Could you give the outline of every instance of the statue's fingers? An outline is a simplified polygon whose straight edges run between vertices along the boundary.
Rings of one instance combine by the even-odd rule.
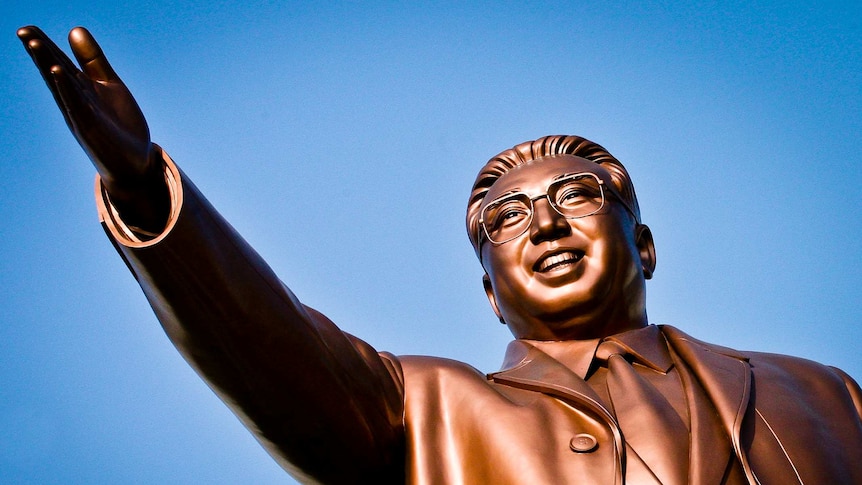
[[[46,54],[47,50],[44,46],[44,43],[38,39],[31,39],[24,43],[25,49],[30,56],[44,80],[49,86],[49,88],[52,88],[50,69],[55,66],[54,59],[47,55]]]
[[[63,111],[64,108],[57,87],[57,77],[68,76],[68,70],[64,69],[57,63],[54,55],[41,39],[35,38],[26,43],[27,50],[37,67],[44,81],[54,97],[57,104]]]
[[[92,79],[102,81],[114,81],[119,79],[104,54],[102,50],[92,35],[84,27],[76,27],[69,33],[69,41],[72,51],[83,71]]]
[[[92,107],[87,100],[87,94],[80,89],[79,83],[59,66],[54,66],[51,70],[50,74],[53,87],[52,91],[55,95],[55,99],[62,112],[68,126],[77,137],[81,136],[80,128],[91,125],[92,117]]]
[[[37,38],[42,39],[48,38],[38,27],[34,26],[25,26],[18,29],[16,33],[20,40],[26,45],[29,41]]]
[[[47,82],[50,75],[50,70],[55,64],[63,67],[68,73],[77,72],[77,67],[65,53],[46,35],[37,27],[32,26],[27,26],[19,29],[16,33],[35,62],[43,77]]]

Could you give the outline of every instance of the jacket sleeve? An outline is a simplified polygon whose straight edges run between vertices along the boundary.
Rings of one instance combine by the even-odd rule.
[[[171,216],[167,228],[153,239],[143,240],[121,222],[98,178],[96,184],[97,205],[106,232],[142,288],[169,338],[188,362],[255,435],[284,468],[300,480],[330,483],[404,483],[403,390],[399,363],[392,355],[376,352],[368,344],[339,330],[327,317],[301,304],[253,249],[224,220],[165,154],[165,177],[172,194]]]

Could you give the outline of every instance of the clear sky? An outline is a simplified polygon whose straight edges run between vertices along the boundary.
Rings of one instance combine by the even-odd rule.
[[[483,162],[504,148],[548,134],[579,134],[600,143],[626,164],[636,184],[643,216],[655,235],[659,266],[647,289],[650,321],[672,324],[701,339],[732,347],[793,354],[835,365],[862,379],[862,307],[860,128],[862,124],[862,11],[858,2],[631,2],[610,8],[603,2],[439,2],[410,6],[399,3],[151,2],[6,2],[0,9],[0,184],[0,309],[0,483],[293,483],[172,348],[133,279],[98,226],[93,201],[93,168],[70,134],[14,30],[34,23],[64,45],[67,30],[81,24],[91,29],[147,115],[153,136],[302,300],[377,348],[399,354],[429,354],[463,360],[486,372],[498,369],[510,333],[495,320],[481,288],[481,269],[466,238],[463,219],[469,188]]]

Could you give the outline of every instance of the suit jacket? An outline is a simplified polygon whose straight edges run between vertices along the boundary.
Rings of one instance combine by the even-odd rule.
[[[322,314],[302,305],[166,156],[166,180],[172,190],[172,213],[166,230],[158,237],[144,241],[123,224],[97,179],[97,204],[106,232],[138,281],[169,337],[188,361],[287,471],[302,481],[329,483],[549,483],[622,484],[629,459],[621,430],[585,382],[560,363],[525,341],[510,344],[503,370],[486,376],[466,364],[450,360],[379,353],[362,341],[341,331]],[[671,327],[661,327],[671,347],[700,383],[712,405],[690,409],[693,421],[719,418],[720,437],[701,432],[693,423],[691,483],[722,483],[731,452],[750,483],[862,483],[862,391],[843,372],[808,361],[779,355],[740,352],[700,342]],[[575,446],[574,437],[596,440],[593,447]]]

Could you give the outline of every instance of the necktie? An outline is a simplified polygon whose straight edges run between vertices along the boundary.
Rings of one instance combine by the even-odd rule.
[[[614,341],[605,341],[596,350],[596,360],[606,361],[608,369],[607,382],[608,390],[612,406],[626,442],[647,465],[659,481],[665,485],[684,485],[688,482],[690,436],[687,427],[673,408],[657,389],[638,373],[625,358],[627,351]]]

